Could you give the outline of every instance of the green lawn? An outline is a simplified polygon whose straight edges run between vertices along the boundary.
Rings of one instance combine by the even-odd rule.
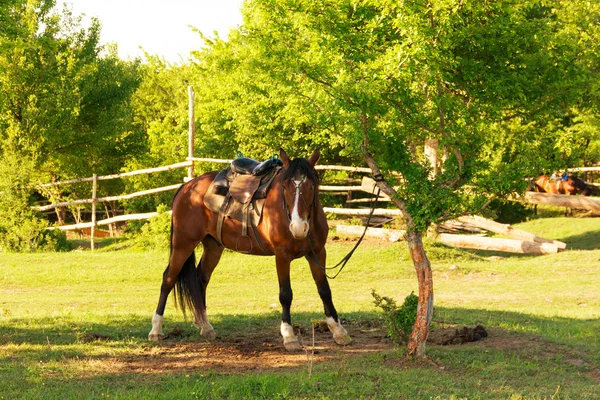
[[[205,343],[170,300],[165,315],[165,332],[179,326],[184,331],[180,339],[159,346],[146,341],[167,257],[164,251],[144,252],[108,247],[92,253],[85,251],[64,253],[3,254],[0,263],[0,398],[195,398],[465,398],[600,399],[600,219],[586,218],[536,219],[518,226],[524,230],[568,243],[568,251],[546,256],[506,255],[496,259],[497,253],[457,250],[433,244],[427,246],[434,272],[435,307],[434,326],[483,323],[491,336],[479,342],[458,346],[428,346],[428,353],[443,369],[420,363],[401,365],[402,349],[389,344],[378,351],[367,351],[357,342],[344,351],[320,354],[310,369],[307,356],[286,355],[278,337],[279,310],[277,282],[273,257],[253,257],[226,252],[208,288],[209,316],[219,336],[217,343]],[[378,329],[381,319],[373,304],[371,290],[400,301],[412,291],[417,291],[416,278],[405,243],[387,244],[370,242],[360,247],[342,274],[331,283],[335,303],[341,316],[356,330],[367,325]],[[322,319],[322,306],[305,261],[292,264],[293,322],[309,329],[313,321]],[[268,340],[269,350],[259,354],[241,352],[239,361],[201,363],[202,352],[244,345],[260,347]],[[328,244],[329,263],[335,263],[349,251],[353,243],[335,242]],[[284,364],[277,368],[256,368],[262,357],[275,357]],[[243,363],[255,357],[253,368],[245,368]],[[185,362],[178,359],[178,351],[188,354]],[[252,334],[261,339],[254,344]]]

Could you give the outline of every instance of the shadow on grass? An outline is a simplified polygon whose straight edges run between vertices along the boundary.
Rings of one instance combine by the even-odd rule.
[[[25,319],[11,318],[0,326],[0,344],[65,345],[88,343],[97,335],[100,343],[117,342],[136,346],[147,342],[147,335],[151,327],[151,316],[129,315],[131,316],[108,316],[104,323],[88,323],[84,321],[61,318]],[[600,329],[600,319],[585,320],[560,317],[546,317],[514,312],[453,308],[435,307],[433,329],[447,324],[474,325],[480,323],[487,327],[493,327],[525,335],[533,335],[552,342],[582,349],[594,356],[600,361],[600,344],[597,340],[597,333]],[[274,340],[279,340],[280,313],[272,312],[267,314],[249,315],[211,315],[211,321],[220,339],[226,341],[231,339],[254,336],[258,331],[266,335],[274,335]],[[171,330],[177,330],[177,340],[192,342],[202,340],[198,330],[188,319],[166,317],[164,323],[164,331],[167,335]],[[382,327],[383,321],[381,314],[374,312],[354,312],[341,315],[342,323],[350,327]],[[319,313],[296,313],[292,316],[294,324],[309,330],[313,323],[317,323],[325,320],[324,315]]]
[[[598,219],[598,224],[599,228],[595,231],[589,231],[579,235],[576,235],[564,238],[562,241],[566,243],[568,249],[579,250],[600,250],[600,219]],[[573,223],[577,222],[575,219]]]

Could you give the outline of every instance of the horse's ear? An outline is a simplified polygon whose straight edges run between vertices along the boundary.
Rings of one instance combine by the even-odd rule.
[[[316,148],[312,155],[311,156],[308,160],[309,165],[313,168],[314,168],[317,162],[320,157],[320,148]]]
[[[283,163],[284,168],[287,169],[289,168],[291,162],[289,157],[283,148],[280,148],[280,159]]]

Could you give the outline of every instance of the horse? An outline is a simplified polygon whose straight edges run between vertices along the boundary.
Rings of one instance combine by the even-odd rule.
[[[591,194],[592,190],[585,182],[571,174],[566,173],[559,177],[553,179],[554,175],[551,177],[547,175],[541,175],[536,179],[534,181],[534,190],[537,192],[556,194],[574,195],[579,194],[584,196],[588,196]]]
[[[555,194],[574,195],[580,194],[584,196],[590,196],[592,193],[592,187],[588,186],[584,181],[571,174],[565,172],[562,176],[557,176],[557,174],[553,174],[552,176],[545,175],[541,175],[533,181],[533,188],[535,192]],[[568,208],[565,208],[565,215],[572,215],[572,210]],[[537,215],[537,205],[534,205],[534,211]]]
[[[158,304],[152,320],[152,328],[148,336],[150,341],[160,341],[164,336],[162,330],[165,306],[170,292],[175,288],[175,297],[185,314],[186,308],[193,311],[195,324],[199,326],[201,337],[216,338],[215,330],[208,320],[206,309],[206,290],[212,274],[218,263],[225,248],[260,256],[274,255],[279,285],[279,299],[282,309],[280,331],[286,351],[298,351],[302,349],[292,327],[290,310],[293,297],[290,278],[290,262],[304,256],[307,260],[324,308],[327,324],[335,342],[340,345],[346,345],[353,341],[342,325],[332,300],[332,295],[326,273],[326,243],[328,232],[327,220],[319,199],[319,178],[314,168],[320,156],[318,147],[309,158],[290,159],[284,149],[280,150],[279,159],[280,163],[264,201],[263,213],[258,223],[249,229],[241,222],[232,218],[223,218],[219,227],[219,214],[211,210],[205,202],[209,188],[219,171],[208,172],[182,185],[173,198],[169,264],[164,272]],[[196,267],[195,249],[201,242],[203,247],[202,259]],[[244,238],[245,247],[240,249],[240,238]]]

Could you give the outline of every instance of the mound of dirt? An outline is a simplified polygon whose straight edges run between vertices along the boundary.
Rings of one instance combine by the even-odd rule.
[[[428,342],[433,344],[442,345],[453,345],[462,344],[468,342],[474,342],[482,339],[488,336],[488,333],[482,325],[477,325],[476,327],[472,328],[465,326],[461,328],[457,327],[438,329],[431,332],[428,337]]]

